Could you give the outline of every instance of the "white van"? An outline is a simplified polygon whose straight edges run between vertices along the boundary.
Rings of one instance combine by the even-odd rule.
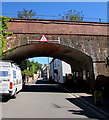
[[[19,92],[22,88],[22,77],[20,68],[16,65],[10,62],[2,61],[0,61],[0,94],[2,94],[2,96],[6,96],[16,98],[17,92]]]

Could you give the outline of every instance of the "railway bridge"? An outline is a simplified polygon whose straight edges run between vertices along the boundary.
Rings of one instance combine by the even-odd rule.
[[[9,26],[7,30],[8,32],[12,32],[13,34],[7,37],[7,43],[5,49],[5,53],[6,51],[10,51],[12,52],[7,52],[3,59],[13,60],[15,62],[19,62],[23,60],[28,58],[45,56],[60,59],[70,64],[72,68],[72,73],[76,76],[85,78],[88,82],[89,86],[92,86],[94,78],[94,76],[96,76],[99,74],[109,75],[109,66],[107,61],[106,61],[109,56],[109,35],[108,31],[109,27],[109,23],[87,22],[64,21],[60,20],[50,20],[28,19],[22,20],[24,19],[13,19],[8,23],[8,27]]]

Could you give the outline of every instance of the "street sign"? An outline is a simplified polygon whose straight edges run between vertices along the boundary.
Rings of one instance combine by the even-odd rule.
[[[40,38],[40,42],[48,42],[48,41],[45,35],[42,35],[41,40]]]
[[[28,38],[30,37],[27,37],[27,44],[34,42],[42,42],[55,43],[60,44],[60,38],[59,36],[57,40],[48,40],[45,35],[41,35],[43,36],[38,40],[34,40],[36,39],[32,40]]]

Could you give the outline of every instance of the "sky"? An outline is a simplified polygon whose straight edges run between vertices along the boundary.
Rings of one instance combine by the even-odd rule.
[[[31,9],[36,12],[36,15],[45,15],[54,16],[59,16],[59,14],[62,15],[66,12],[72,9],[80,12],[82,11],[84,16],[84,18],[99,18],[104,19],[101,21],[106,22],[107,16],[107,2],[2,2],[2,11],[3,15],[7,16],[16,17],[18,16],[14,14],[17,14],[17,11],[22,11],[24,8],[28,10],[32,10]],[[87,21],[99,21],[99,19],[87,19]],[[54,18],[55,19],[57,17],[54,17]],[[5,13],[7,14],[4,14]],[[49,18],[50,20],[50,17]],[[53,17],[52,18],[53,20]]]
[[[36,0],[32,0],[28,2],[26,2],[23,0],[21,0],[25,2],[18,2],[14,0],[16,2],[14,2],[11,0],[10,1],[10,3],[9,0],[3,0],[1,0],[6,2],[4,2],[2,2],[2,14],[3,16],[12,17],[17,17],[17,15],[16,15],[18,11],[22,11],[24,8],[28,10],[32,10],[31,9],[35,12],[36,12],[36,16],[37,14],[39,18],[44,19],[60,19],[59,14],[62,15],[68,11],[72,9],[77,11],[80,12],[82,11],[82,13],[84,16],[85,21],[92,21],[99,22],[99,18],[100,18],[102,22],[107,22],[107,2],[105,0],[101,2],[31,2],[34,1]],[[35,59],[30,59],[41,63],[42,64],[47,64],[48,62],[48,58],[33,58]],[[39,17],[40,15],[54,16],[56,17]],[[51,59],[52,58],[49,58],[49,62]],[[5,1],[9,1],[7,2]]]
[[[2,0],[0,1],[7,2],[29,2],[27,1],[34,2],[107,2],[109,0]]]

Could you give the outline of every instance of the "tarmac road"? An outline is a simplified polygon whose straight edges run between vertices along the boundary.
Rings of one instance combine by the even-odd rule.
[[[102,114],[81,100],[80,96],[79,98],[80,92],[79,94],[77,93],[70,93],[61,87],[59,86],[61,85],[49,83],[47,80],[39,80],[35,83],[27,84],[26,85],[23,91],[19,92],[16,99],[4,100],[2,103],[2,118],[67,118],[67,119],[68,120],[68,118],[85,118],[94,119],[106,118],[108,117],[104,115],[106,114]],[[85,93],[81,93],[83,95],[85,95]],[[89,97],[91,96],[86,96]]]

